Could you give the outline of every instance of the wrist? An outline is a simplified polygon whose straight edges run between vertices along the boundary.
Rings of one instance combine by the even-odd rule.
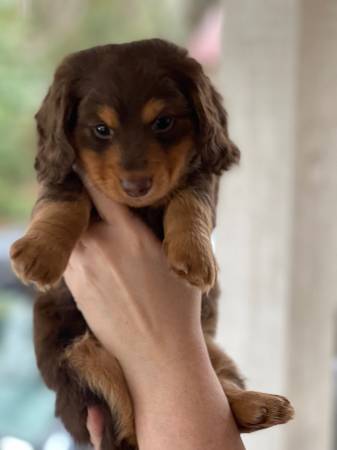
[[[129,359],[122,358],[121,364],[134,402],[141,401],[153,398],[154,393],[154,389],[162,390],[162,386],[170,384],[184,385],[188,380],[192,373],[196,375],[204,377],[214,373],[209,358],[207,349],[202,332],[190,336],[185,336],[180,339],[176,338],[168,341],[157,341],[150,349]]]
[[[163,350],[161,357],[145,361],[139,367],[132,370],[132,365],[128,366],[125,373],[133,403],[139,448],[161,448],[192,449],[197,450],[207,448],[214,450],[220,448],[218,442],[228,443],[228,448],[239,450],[244,450],[233,420],[228,402],[210,361],[205,343],[202,336],[202,340],[195,340],[191,343],[181,345],[175,354]]]

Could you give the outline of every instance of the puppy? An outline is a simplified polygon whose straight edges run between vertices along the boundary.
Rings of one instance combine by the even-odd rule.
[[[100,404],[105,417],[103,450],[137,448],[132,404],[122,371],[117,360],[105,351],[89,330],[61,278],[74,246],[89,223],[92,210],[92,204],[79,178],[73,170],[75,162],[98,189],[113,200],[128,206],[146,222],[161,241],[172,269],[203,292],[202,323],[211,361],[226,394],[239,429],[245,433],[287,422],[294,415],[289,401],[282,397],[245,390],[243,381],[234,363],[214,342],[219,291],[216,282],[217,267],[212,250],[210,236],[215,224],[215,213],[219,176],[239,161],[240,152],[228,135],[227,118],[221,99],[200,66],[185,50],[163,40],[153,39],[118,45],[106,45],[82,51],[66,57],[56,71],[54,80],[36,116],[38,135],[38,149],[35,166],[41,189],[28,230],[11,248],[11,258],[14,271],[23,282],[35,284],[43,292],[37,299],[34,312],[35,346],[38,366],[46,384],[56,392],[56,413],[76,440],[82,444],[89,441],[86,425],[86,412],[89,405]]]

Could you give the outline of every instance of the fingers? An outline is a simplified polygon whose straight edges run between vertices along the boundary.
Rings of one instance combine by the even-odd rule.
[[[72,293],[75,299],[77,298],[77,291],[79,286],[84,283],[88,276],[87,271],[87,267],[90,266],[90,256],[87,251],[86,247],[85,247],[80,240],[76,245],[71,255],[69,260],[65,271],[63,275],[66,284]]]
[[[130,212],[127,207],[111,200],[98,190],[91,181],[86,175],[80,168],[76,167],[76,171],[81,178],[101,218],[109,224],[113,224],[119,221],[123,222],[127,222],[130,218],[132,216]]]
[[[88,407],[87,424],[87,428],[89,432],[91,441],[93,445],[95,450],[100,450],[104,425],[104,422],[102,413],[98,407]]]

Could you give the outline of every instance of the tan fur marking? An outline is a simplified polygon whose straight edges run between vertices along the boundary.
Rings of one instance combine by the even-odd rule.
[[[294,409],[288,400],[282,396],[252,391],[233,390],[233,386],[228,387],[226,382],[222,382],[223,389],[226,394],[239,429],[242,432],[251,432],[277,425],[286,423],[294,417]]]
[[[122,150],[118,144],[113,145],[103,153],[98,153],[88,148],[82,148],[79,152],[79,164],[92,182],[106,195],[110,198],[116,201],[132,207],[140,207],[154,204],[167,198],[167,196],[177,185],[186,168],[189,153],[193,145],[192,137],[188,136],[179,143],[167,150],[162,149],[158,143],[151,142],[146,153],[148,163],[146,170],[141,171],[136,175],[153,177],[153,187],[149,194],[145,197],[133,198],[126,195],[121,186],[120,180],[125,177],[131,176],[128,172],[122,169],[119,164],[120,154]]]
[[[101,107],[100,108],[98,112],[99,117],[103,120],[106,125],[113,129],[119,128],[120,124],[118,114],[115,109],[109,106],[106,105]]]
[[[69,365],[77,374],[81,382],[86,384],[91,389],[107,401],[114,416],[118,419],[117,428],[117,437],[119,442],[126,438],[130,444],[136,444],[133,408],[130,395],[128,389],[122,370],[116,358],[112,357],[99,343],[91,334],[87,333],[72,344],[65,352],[65,357]]]
[[[212,364],[230,404],[234,417],[241,432],[251,432],[287,422],[293,418],[294,414],[294,410],[290,403],[286,398],[281,396],[252,391],[246,391],[241,378],[233,361],[221,350],[210,336],[205,335],[205,339]]]
[[[119,158],[120,150],[118,145],[111,145],[104,153],[100,154],[88,148],[81,149],[79,153],[79,161],[82,168],[90,180],[106,195],[110,198],[116,201],[120,201],[120,196],[117,194],[121,193],[119,170]]]
[[[156,118],[166,105],[165,101],[161,99],[152,98],[144,105],[141,114],[142,119],[143,123],[147,124],[152,122]]]
[[[191,190],[186,189],[178,192],[176,196],[171,200],[165,219],[165,229],[168,234],[172,231],[176,232],[179,231],[184,231],[187,229],[195,232],[199,234],[200,230],[203,236],[208,238],[212,230],[212,215],[211,210],[207,203],[201,200],[198,195]]]
[[[73,243],[74,239],[77,239],[79,235],[87,224],[88,216],[91,208],[91,204],[87,194],[83,194],[77,201],[43,201],[36,206],[31,223],[29,227],[29,231],[36,230],[40,230],[47,233],[53,232],[57,238],[62,239],[65,246]]]
[[[77,201],[57,202],[48,200],[38,203],[34,211],[33,218],[25,235],[12,245],[10,253],[13,270],[24,283],[34,283],[41,290],[46,290],[59,281],[65,269],[72,251],[79,237],[88,225],[91,207],[91,203],[87,194],[83,194]]]
[[[188,189],[178,192],[168,205],[164,220],[164,231],[165,235],[164,248],[172,268],[181,276],[204,291],[208,291],[214,284],[216,279],[217,268],[211,245],[210,236],[212,228],[212,215],[210,207],[204,202],[192,191]]]
[[[171,182],[170,189],[176,186],[179,182],[180,178],[185,172],[187,164],[189,152],[190,152],[193,146],[193,140],[191,136],[187,136],[177,144],[169,149],[167,153],[167,161],[168,169],[170,174]]]

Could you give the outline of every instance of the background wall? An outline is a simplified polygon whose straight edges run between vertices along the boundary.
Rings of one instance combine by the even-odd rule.
[[[35,147],[33,116],[48,86],[55,66],[65,53],[97,44],[160,36],[188,46],[193,54],[201,60],[223,94],[230,119],[230,130],[242,153],[242,164],[222,179],[216,246],[221,272],[222,293],[218,339],[239,364],[250,388],[287,395],[293,401],[297,414],[295,420],[289,425],[253,434],[245,438],[247,450],[337,450],[333,437],[337,421],[334,417],[334,368],[337,289],[337,123],[337,0],[262,0],[186,1],[170,0],[138,2],[134,0],[59,0],[0,0],[0,360],[0,450],[71,450],[72,443],[53,416],[53,396],[43,387],[36,372],[31,344],[31,293],[21,290],[8,269],[7,247],[27,221],[36,191],[32,164]]]
[[[248,448],[273,450],[290,449],[331,449],[333,429],[337,422],[332,422],[333,400],[332,360],[335,349],[337,233],[334,221],[337,216],[337,3],[333,1],[247,1],[226,2],[227,20],[224,29],[224,56],[220,79],[229,105],[233,134],[244,152],[241,169],[231,175],[222,183],[221,210],[217,241],[224,288],[220,330],[220,339],[241,363],[250,385],[255,388],[287,393],[296,406],[296,419],[290,426],[255,434],[247,439]]]

